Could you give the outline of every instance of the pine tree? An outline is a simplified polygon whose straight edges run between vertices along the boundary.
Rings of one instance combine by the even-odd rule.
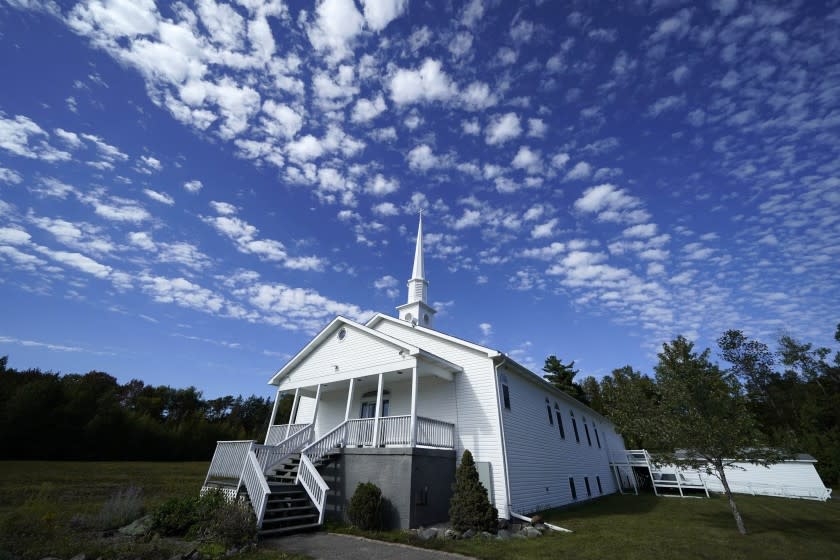
[[[471,529],[475,531],[486,531],[495,533],[498,527],[498,514],[496,508],[490,504],[487,491],[480,481],[471,452],[465,449],[461,462],[456,471],[456,478],[453,488],[453,493],[450,503],[449,516],[454,529],[458,531],[465,531]]]

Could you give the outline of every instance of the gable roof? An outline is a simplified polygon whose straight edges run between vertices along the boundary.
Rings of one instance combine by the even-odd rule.
[[[366,324],[367,327],[372,327],[383,320],[405,327],[409,327],[418,331],[479,352],[483,353],[492,358],[502,355],[502,353],[496,350],[455,337],[436,330],[423,327],[419,325],[412,325],[402,320],[380,313],[376,313]]]
[[[463,368],[432,353],[393,337],[341,316],[337,316],[279,370],[269,380],[268,385],[277,385],[281,379],[287,375],[303,360],[334,332],[344,325],[358,330],[398,349],[403,350],[410,356],[417,356],[435,364],[444,369],[453,372],[463,371]]]
[[[279,370],[273,375],[268,384],[275,385],[328,337],[341,326],[345,325],[363,332],[399,349],[404,350],[410,355],[421,353],[419,348],[372,329],[366,326],[341,316],[337,316]]]

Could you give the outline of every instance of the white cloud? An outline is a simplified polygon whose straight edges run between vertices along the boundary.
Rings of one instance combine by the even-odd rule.
[[[482,82],[477,81],[470,84],[465,90],[461,92],[461,101],[466,109],[472,111],[480,111],[497,104],[497,98],[490,90],[489,86]]]
[[[522,131],[519,118],[516,113],[510,112],[503,115],[495,115],[487,127],[485,133],[485,140],[487,144],[494,145],[502,144],[519,136]]]
[[[290,157],[295,160],[300,162],[304,162],[319,158],[324,153],[324,149],[320,141],[312,135],[306,135],[295,141],[289,143],[286,147]]]
[[[199,180],[190,180],[183,184],[184,189],[191,193],[198,193],[203,187],[203,183]]]
[[[570,159],[569,153],[560,152],[553,156],[551,160],[552,165],[556,168],[560,169],[566,165]]]
[[[456,34],[449,43],[448,48],[453,57],[457,59],[464,57],[471,50],[473,42],[473,35],[467,31],[463,31]]]
[[[521,146],[518,151],[511,164],[515,168],[522,169],[527,171],[532,174],[539,173],[542,168],[541,156],[539,151],[532,151],[528,146]]]
[[[553,218],[542,224],[535,225],[531,231],[531,237],[535,239],[539,239],[543,238],[550,237],[554,234],[554,229],[557,225],[559,221],[557,218]]]
[[[375,31],[380,31],[386,27],[390,22],[404,14],[408,6],[408,0],[362,0],[364,7],[364,16],[367,23],[370,28]]]
[[[382,217],[394,216],[399,214],[399,210],[393,203],[389,202],[384,202],[375,205],[371,208],[374,214]]]
[[[484,16],[484,5],[483,0],[471,0],[464,8],[459,19],[463,25],[467,27],[472,27]]]
[[[353,0],[321,0],[316,9],[316,22],[309,30],[308,35],[313,46],[320,51],[328,51],[332,60],[339,61],[350,55],[352,43],[355,38],[362,30],[365,20],[357,9]]]
[[[528,137],[543,138],[547,130],[547,126],[542,119],[532,118],[528,118]]]
[[[592,169],[590,165],[584,161],[579,162],[566,174],[565,179],[568,180],[579,180],[588,178],[591,174]]]
[[[6,118],[4,114],[0,111],[0,148],[9,152],[14,155],[27,158],[40,160],[51,163],[59,161],[66,161],[71,158],[71,154],[53,147],[45,140],[50,135],[33,121],[27,117],[19,115],[12,119]]]
[[[462,130],[465,134],[472,135],[479,135],[481,131],[481,127],[477,119],[470,120],[463,120],[461,123]]]
[[[390,275],[386,275],[374,281],[374,287],[378,290],[385,291],[388,297],[392,299],[397,297],[399,294],[397,287],[399,283],[397,279]]]
[[[478,326],[482,333],[484,337],[488,337],[492,334],[493,330],[492,324],[486,322],[482,322]]]
[[[150,174],[153,172],[161,171],[163,167],[162,163],[157,159],[153,157],[149,156],[140,156],[139,166],[138,170],[143,173]]]
[[[619,189],[611,184],[603,184],[587,189],[581,197],[575,201],[574,206],[577,210],[587,213],[596,213],[600,221],[632,223],[639,223],[647,220],[651,216],[641,206],[641,200],[629,194],[623,189]]]
[[[456,89],[445,72],[441,71],[441,65],[439,61],[427,57],[418,70],[398,69],[390,80],[391,99],[399,105],[419,102],[444,101],[448,100],[455,95]]]
[[[18,184],[22,182],[22,176],[17,172],[11,169],[0,166],[0,183],[14,184]]]
[[[457,230],[478,226],[481,222],[481,211],[470,209],[465,209],[463,215],[453,223],[453,228]]]
[[[375,196],[384,196],[397,191],[399,187],[399,182],[395,179],[386,179],[382,174],[378,174],[367,184],[366,192]]]
[[[263,127],[270,136],[279,136],[287,139],[291,139],[302,129],[303,119],[301,115],[286,104],[278,103],[269,99],[264,102],[261,109],[266,116],[262,121]]]
[[[417,170],[426,171],[439,165],[439,158],[433,154],[431,147],[425,143],[412,149],[409,153],[407,157],[410,167]]]
[[[361,123],[369,122],[386,110],[386,102],[381,94],[372,100],[364,99],[360,99],[354,106],[351,118],[352,122]]]
[[[175,201],[169,194],[161,192],[156,191],[147,188],[143,190],[143,191],[149,198],[158,202],[168,205],[173,205]]]
[[[57,127],[54,131],[55,134],[67,144],[70,148],[75,150],[80,148],[84,145],[77,134]]]
[[[664,113],[680,108],[686,104],[686,96],[682,94],[678,96],[669,96],[661,98],[656,101],[648,107],[647,114],[651,116],[656,117]]]
[[[625,237],[649,238],[656,235],[657,228],[656,224],[650,223],[648,224],[639,224],[626,229],[621,233]]]

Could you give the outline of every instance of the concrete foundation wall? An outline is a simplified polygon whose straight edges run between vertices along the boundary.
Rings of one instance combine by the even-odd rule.
[[[417,448],[348,448],[333,462],[323,469],[322,475],[330,488],[327,499],[327,516],[347,521],[345,511],[358,483],[372,482],[380,488],[386,503],[383,522],[386,529],[405,529],[447,521],[451,489],[455,476],[455,452],[451,450],[441,450]]]

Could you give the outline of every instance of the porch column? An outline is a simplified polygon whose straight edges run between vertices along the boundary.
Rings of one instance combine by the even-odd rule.
[[[374,420],[373,441],[372,440],[373,447],[379,447],[379,429],[381,413],[383,392],[383,375],[381,372],[378,376],[377,398],[376,403]]]
[[[264,444],[267,444],[269,436],[271,429],[274,425],[276,420],[276,415],[278,408],[279,402],[281,398],[281,392],[279,388],[278,388],[272,410],[270,418],[269,424]]]
[[[312,418],[312,425],[315,426],[317,418],[317,414],[318,412],[321,393],[321,384],[318,384],[316,392],[315,401]]]
[[[296,388],[294,393],[293,404],[290,414],[285,437],[284,439],[289,437],[290,427],[296,419],[298,409],[300,393],[300,389]]]
[[[344,417],[345,422],[349,420],[355,386],[355,378],[351,378],[350,380],[347,399],[346,406],[345,415],[345,419]]]
[[[418,377],[417,366],[412,368],[411,387],[411,397],[410,420],[410,447],[415,447],[417,439],[416,435],[417,427],[417,403],[418,381]]]

